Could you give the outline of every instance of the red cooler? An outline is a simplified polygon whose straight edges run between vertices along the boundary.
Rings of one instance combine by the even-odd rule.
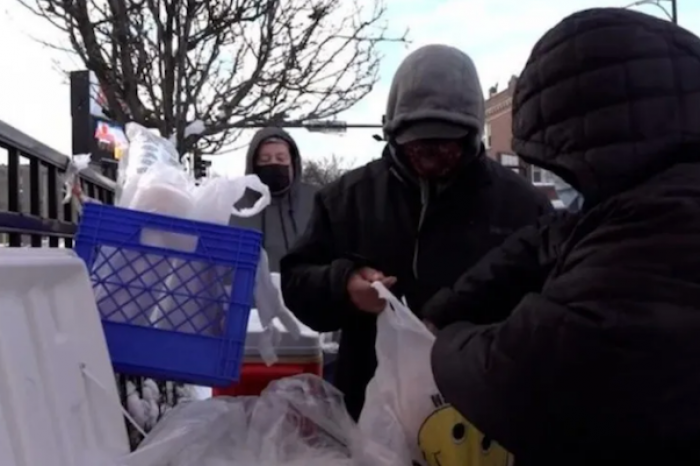
[[[282,333],[280,343],[276,349],[278,360],[276,364],[268,367],[261,359],[258,349],[258,342],[262,329],[256,309],[252,309],[250,315],[246,343],[245,358],[239,382],[227,388],[215,388],[211,391],[213,396],[259,396],[271,381],[290,376],[307,373],[322,376],[323,360],[319,334],[300,323],[302,334],[298,340],[294,340],[276,320],[275,323]]]

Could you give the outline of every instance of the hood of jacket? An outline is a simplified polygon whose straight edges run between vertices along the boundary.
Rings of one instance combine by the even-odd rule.
[[[399,130],[412,123],[427,120],[443,121],[473,129],[482,135],[485,121],[484,98],[476,68],[470,57],[456,48],[444,45],[429,45],[420,48],[407,56],[401,64],[393,77],[386,109],[384,124],[385,139],[391,141]]]
[[[293,174],[292,187],[301,183],[302,163],[299,149],[296,143],[289,133],[282,128],[274,127],[268,127],[257,131],[251,140],[246,155],[246,174],[255,174],[255,161],[257,153],[262,143],[271,138],[277,138],[286,142],[289,146],[292,159],[293,169]]]
[[[700,161],[700,38],[673,23],[634,11],[612,8],[584,10],[564,19],[537,42],[517,83],[513,99],[513,150],[525,161],[552,171],[582,194],[588,206],[629,189],[677,163]]]

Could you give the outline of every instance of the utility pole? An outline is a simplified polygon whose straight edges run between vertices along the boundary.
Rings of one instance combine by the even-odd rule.
[[[674,24],[678,24],[677,9],[677,0],[670,0],[672,4],[672,21]]]

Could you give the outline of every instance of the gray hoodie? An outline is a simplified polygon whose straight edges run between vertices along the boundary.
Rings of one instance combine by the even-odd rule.
[[[384,127],[385,134],[388,139],[393,139],[403,130],[418,123],[434,122],[449,126],[469,128],[478,132],[479,139],[483,132],[485,119],[485,107],[483,93],[476,68],[470,57],[460,50],[451,46],[435,44],[422,47],[411,53],[400,65],[394,76],[387,103]]]
[[[279,262],[296,240],[298,236],[302,234],[310,217],[313,205],[313,198],[316,191],[315,187],[301,182],[302,164],[298,148],[294,140],[287,132],[280,128],[269,127],[258,131],[252,139],[247,152],[246,174],[253,174],[255,157],[262,142],[272,137],[276,137],[285,141],[289,144],[292,157],[294,178],[290,189],[279,196],[273,196],[270,206],[256,216],[249,218],[232,217],[230,225],[238,227],[247,228],[262,231],[264,236],[263,245],[269,257],[271,271],[279,273]],[[251,207],[258,197],[254,192],[247,192],[243,200],[236,206],[241,207]]]

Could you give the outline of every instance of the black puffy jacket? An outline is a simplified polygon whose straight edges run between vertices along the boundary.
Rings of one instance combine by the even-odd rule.
[[[443,328],[456,322],[465,321],[475,324],[489,324],[501,322],[507,318],[518,303],[527,293],[541,290],[559,255],[561,247],[577,221],[578,216],[567,211],[562,211],[541,217],[537,223],[526,227],[507,238],[501,246],[492,250],[457,280],[454,285],[440,289],[422,308],[422,317],[439,329]]]
[[[700,157],[700,39],[677,25],[639,13],[616,9],[595,9],[571,15],[551,30],[537,43],[517,84],[513,112],[514,150],[526,161],[554,171],[585,196],[584,209],[573,225],[543,229],[558,238],[554,250],[547,241],[531,241],[530,261],[544,251],[556,251],[539,284],[523,291],[502,323],[478,325],[468,321],[466,308],[459,323],[444,322],[433,350],[432,365],[437,384],[446,399],[481,430],[514,453],[518,465],[698,464],[700,429]],[[483,273],[490,264],[480,264]]]

